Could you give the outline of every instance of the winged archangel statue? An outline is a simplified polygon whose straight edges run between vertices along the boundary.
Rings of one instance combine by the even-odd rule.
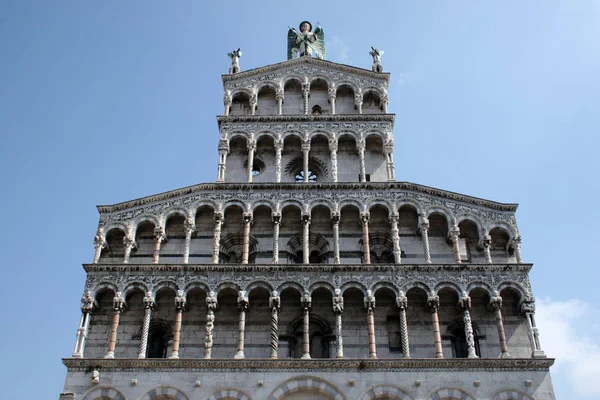
[[[236,50],[234,50],[226,55],[231,58],[232,62],[232,65],[230,66],[229,73],[232,74],[240,72],[239,59],[242,55],[241,49],[239,48]]]
[[[309,21],[304,21],[299,25],[300,32],[293,28],[290,28],[288,32],[288,59],[296,58],[302,56],[312,57],[314,52],[316,58],[322,59],[326,59],[326,53],[324,35],[324,31],[318,24],[313,33],[312,30],[312,25]]]

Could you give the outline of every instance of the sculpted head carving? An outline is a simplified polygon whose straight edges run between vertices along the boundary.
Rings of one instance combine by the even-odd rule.
[[[312,26],[310,22],[306,21],[304,21],[300,24],[299,28],[301,32],[306,33],[311,31],[312,30]]]

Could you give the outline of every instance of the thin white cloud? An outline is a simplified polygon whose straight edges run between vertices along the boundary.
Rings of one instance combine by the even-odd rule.
[[[342,63],[350,63],[351,61],[349,57],[349,48],[343,40],[338,36],[333,35],[329,40],[326,37],[326,42],[328,57],[328,59]]]
[[[598,398],[600,394],[600,385],[595,384],[600,374],[600,347],[597,343],[594,323],[600,316],[597,311],[584,302],[576,299],[567,301],[555,301],[545,298],[537,301],[536,321],[540,330],[540,339],[542,347],[548,356],[556,359],[555,365],[552,369],[554,382],[566,378],[573,393],[592,398]]]

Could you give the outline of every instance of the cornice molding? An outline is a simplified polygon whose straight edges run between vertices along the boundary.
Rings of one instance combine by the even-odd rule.
[[[465,271],[494,273],[501,272],[516,272],[529,273],[534,264],[526,264],[394,264],[367,265],[363,264],[348,264],[344,265],[326,264],[305,265],[301,264],[171,264],[82,264],[85,271],[89,272],[239,272],[308,272],[329,273],[342,272],[438,272],[442,271],[459,272]]]
[[[244,359],[240,360],[220,359],[207,360],[203,359],[107,359],[103,358],[87,359],[63,358],[63,364],[71,371],[87,371],[91,369],[98,369],[117,372],[138,369],[156,372],[179,370],[183,371],[191,369],[209,372],[230,371],[263,372],[298,371],[342,371],[346,372],[403,371],[516,371],[547,371],[554,363],[554,359],[549,358],[541,359],[518,358],[474,359],[382,359],[375,360],[367,359],[324,359],[316,360],[282,359],[278,360],[264,359]]]
[[[390,77],[390,73],[380,73],[367,69],[365,69],[320,59],[308,57],[302,57],[293,59],[257,68],[252,69],[234,74],[223,74],[222,77],[223,82],[230,82],[244,79],[282,69],[303,64],[308,64],[340,70],[345,72],[363,76],[376,79],[383,79],[389,82]]]
[[[336,114],[314,115],[295,114],[293,115],[256,115],[216,116],[219,126],[223,123],[241,123],[246,122],[250,123],[263,122],[343,122],[347,121],[356,122],[389,122],[393,124],[395,118],[395,114]]]
[[[203,183],[145,197],[113,205],[98,205],[97,208],[100,213],[110,213],[115,212],[196,193],[206,191],[218,192],[223,191],[275,191],[279,192],[286,191],[291,192],[295,191],[302,192],[312,191],[325,192],[329,190],[406,190],[475,205],[499,211],[513,212],[517,210],[518,204],[512,203],[501,203],[461,194],[407,182],[391,182],[335,183],[313,183],[309,184],[287,183]]]

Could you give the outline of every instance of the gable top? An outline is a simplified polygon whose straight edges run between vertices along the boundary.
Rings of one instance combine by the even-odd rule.
[[[262,83],[272,83],[278,85],[288,76],[314,78],[319,77],[332,82],[353,84],[357,87],[363,89],[373,87],[387,90],[390,78],[390,73],[380,73],[365,69],[320,59],[308,57],[301,57],[233,74],[222,74],[223,83],[226,90],[234,90],[238,88],[250,88]]]

